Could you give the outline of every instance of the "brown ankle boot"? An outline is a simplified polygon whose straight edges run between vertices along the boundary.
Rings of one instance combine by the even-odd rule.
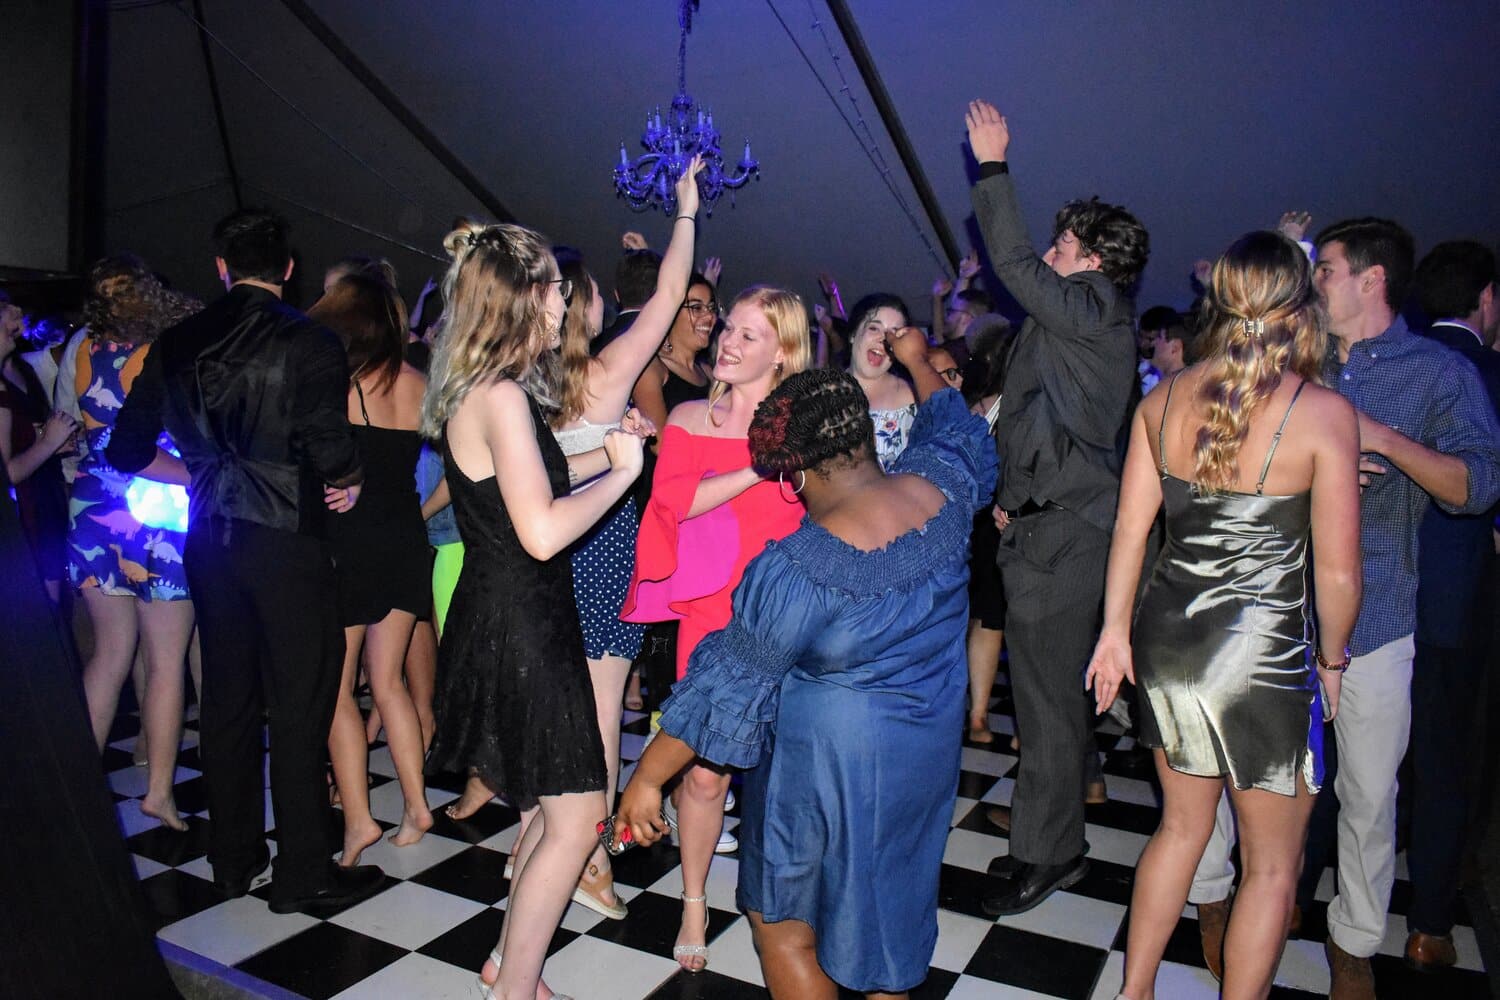
[[[1450,967],[1456,964],[1457,957],[1452,935],[1431,935],[1416,931],[1412,931],[1408,938],[1405,951],[1406,964],[1417,971],[1428,972]]]
[[[1197,904],[1197,913],[1203,957],[1208,969],[1217,981],[1222,981],[1223,973],[1224,938],[1231,907],[1230,901],[1227,897],[1223,900]]]
[[[1373,975],[1369,958],[1354,956],[1344,951],[1331,936],[1326,940],[1325,951],[1329,964],[1331,979],[1329,1000],[1376,1000]]]

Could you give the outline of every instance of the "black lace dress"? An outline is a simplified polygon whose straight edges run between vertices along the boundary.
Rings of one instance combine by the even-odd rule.
[[[516,806],[527,809],[541,796],[605,789],[604,754],[573,592],[571,561],[566,552],[541,562],[524,551],[506,509],[494,475],[477,483],[466,478],[453,459],[445,436],[441,444],[453,508],[466,553],[441,640],[435,708],[436,730],[427,761],[428,771],[477,772]],[[555,498],[569,493],[566,461],[536,403],[529,400],[535,434]]]

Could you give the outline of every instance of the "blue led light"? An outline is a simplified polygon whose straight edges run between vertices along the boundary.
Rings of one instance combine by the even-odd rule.
[[[188,496],[185,487],[160,482],[140,477],[133,477],[126,491],[126,500],[131,515],[144,526],[178,532],[186,532],[188,528]]]

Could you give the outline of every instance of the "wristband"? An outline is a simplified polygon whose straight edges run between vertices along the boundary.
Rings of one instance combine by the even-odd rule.
[[[1320,650],[1315,650],[1315,662],[1320,668],[1336,672],[1344,672],[1349,667],[1351,659],[1351,649],[1346,646],[1343,651],[1343,661],[1330,663],[1323,656]]]

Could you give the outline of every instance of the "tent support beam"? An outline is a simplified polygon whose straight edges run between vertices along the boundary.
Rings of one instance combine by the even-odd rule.
[[[206,23],[201,0],[193,0],[193,17],[200,26],[197,31],[201,47],[208,86],[224,158],[225,166],[233,196],[236,210],[242,209],[244,204],[240,179],[233,154],[208,36],[201,26]]]
[[[962,255],[954,235],[945,218],[923,169],[846,0],[827,0],[827,5],[846,45],[873,100],[886,131],[891,138],[910,181],[951,266],[956,269]]]
[[[515,217],[485,185],[396,95],[343,41],[335,31],[313,11],[305,0],[282,0],[284,5],[353,77],[369,91],[394,118],[457,180],[461,183],[498,222],[515,222]]]

